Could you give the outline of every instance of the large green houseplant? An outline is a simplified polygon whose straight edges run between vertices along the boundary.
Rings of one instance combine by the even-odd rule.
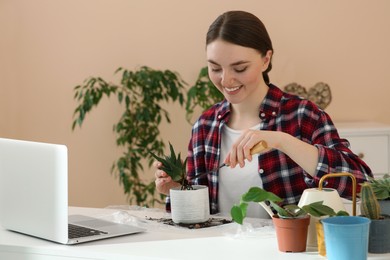
[[[114,125],[113,130],[117,135],[116,142],[118,146],[125,148],[123,153],[112,166],[112,171],[119,179],[129,199],[129,203],[135,203],[139,205],[153,205],[156,200],[154,195],[155,191],[154,182],[144,183],[140,177],[140,173],[143,169],[142,160],[145,159],[149,161],[149,166],[153,162],[153,158],[148,152],[148,150],[162,152],[164,148],[164,143],[160,136],[159,127],[164,118],[167,122],[170,122],[170,116],[167,110],[161,106],[161,102],[179,102],[182,106],[184,103],[185,83],[177,73],[168,70],[162,71],[158,70],[157,71],[145,66],[135,71],[131,71],[120,68],[116,71],[116,74],[121,73],[121,79],[119,84],[109,82],[99,77],[92,77],[85,80],[84,83],[75,87],[75,93],[74,97],[79,103],[74,112],[74,118],[72,129],[83,124],[86,114],[99,104],[104,96],[108,97],[115,96],[117,101],[123,105],[123,112],[118,122]]]
[[[186,108],[186,117],[188,122],[190,122],[195,112],[196,108],[203,110],[203,111],[207,109],[212,105],[223,100],[224,98],[223,94],[216,88],[210,80],[208,76],[208,67],[203,67],[200,71],[197,79],[194,85],[190,87],[187,93]]]
[[[148,151],[153,151],[158,154],[162,154],[166,144],[161,137],[159,128],[163,120],[170,123],[170,114],[162,105],[167,102],[177,102],[186,108],[186,115],[188,122],[197,106],[203,110],[222,100],[223,96],[215,88],[209,80],[207,74],[207,67],[201,68],[197,81],[186,91],[187,84],[181,78],[178,73],[168,70],[155,70],[146,66],[133,71],[120,68],[114,73],[122,76],[118,84],[112,83],[99,77],[89,77],[81,84],[74,88],[74,98],[78,103],[74,112],[73,131],[77,126],[81,127],[88,113],[98,106],[103,97],[109,98],[115,96],[113,100],[123,105],[123,112],[118,122],[113,126],[113,130],[116,134],[116,144],[124,149],[123,153],[112,165],[111,172],[118,177],[125,193],[128,197],[129,203],[144,206],[153,206],[155,202],[162,202],[163,197],[156,195],[154,181],[148,182],[142,178],[143,169],[143,161],[147,160],[149,168],[154,159]]]

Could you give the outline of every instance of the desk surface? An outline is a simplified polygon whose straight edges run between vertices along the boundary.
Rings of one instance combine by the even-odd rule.
[[[0,259],[63,259],[146,259],[150,260],[181,259],[191,260],[224,259],[295,259],[299,260],[310,259],[324,259],[314,249],[308,248],[307,252],[299,253],[283,253],[278,251],[276,237],[271,220],[250,219],[251,226],[250,232],[243,230],[235,223],[195,230],[172,226],[146,219],[153,218],[170,217],[165,213],[159,210],[154,210],[135,208],[128,209],[123,207],[106,209],[80,208],[70,207],[69,214],[82,214],[123,223],[134,224],[146,228],[147,232],[117,238],[113,238],[72,246],[62,245],[36,238],[5,230],[0,227]],[[375,255],[370,254],[368,259],[390,259],[390,254]],[[236,232],[241,229],[241,233]]]

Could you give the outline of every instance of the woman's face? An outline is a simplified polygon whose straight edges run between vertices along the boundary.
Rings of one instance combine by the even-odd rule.
[[[209,76],[214,85],[218,88],[228,101],[233,104],[237,104],[249,99],[251,96],[256,94],[256,92],[261,91],[261,86],[266,86],[262,74],[267,68],[272,54],[270,50],[263,58],[257,50],[237,45],[218,39],[208,44],[206,50]]]

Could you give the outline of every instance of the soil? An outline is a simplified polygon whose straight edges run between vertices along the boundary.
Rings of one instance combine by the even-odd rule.
[[[190,229],[198,229],[205,228],[227,224],[232,223],[232,220],[225,219],[219,218],[211,218],[207,221],[202,223],[188,224],[179,223],[175,223],[169,218],[155,218],[147,217],[146,220],[156,221],[167,225],[176,226],[182,227]]]

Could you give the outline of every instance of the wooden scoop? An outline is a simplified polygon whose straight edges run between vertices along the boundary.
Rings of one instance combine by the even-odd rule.
[[[267,143],[264,141],[260,141],[260,142],[255,145],[255,146],[250,149],[250,154],[253,155],[259,153],[268,148]]]

